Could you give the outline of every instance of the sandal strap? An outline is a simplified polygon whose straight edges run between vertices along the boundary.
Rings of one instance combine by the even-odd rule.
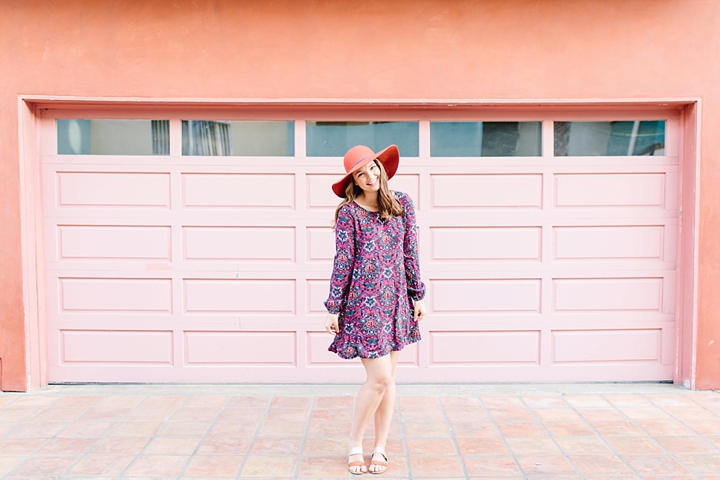
[[[386,453],[384,449],[382,448],[375,448],[372,454],[373,456],[377,454],[381,455],[384,459],[385,460],[378,460],[372,459],[371,461],[371,465],[375,465],[386,466],[388,465],[388,458]]]
[[[363,447],[361,446],[357,446],[359,447],[355,447],[351,448],[348,454],[348,456],[353,455],[363,454]]]

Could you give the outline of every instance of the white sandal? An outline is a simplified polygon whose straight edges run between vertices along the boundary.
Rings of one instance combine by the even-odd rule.
[[[350,461],[348,458],[348,463],[347,467],[349,472],[354,475],[362,475],[367,473],[367,468],[365,464],[364,457],[362,461]],[[348,454],[348,457],[355,455],[363,455],[363,449],[360,445],[360,447],[355,447],[351,449]],[[354,471],[352,467],[361,467],[358,471]]]
[[[370,466],[377,465],[377,466],[386,467],[380,471],[375,471],[371,469],[367,470],[372,474],[381,474],[385,473],[388,469],[388,458],[386,452],[384,448],[376,447],[373,451],[371,458]],[[375,460],[374,457],[377,453],[382,456],[384,460]]]

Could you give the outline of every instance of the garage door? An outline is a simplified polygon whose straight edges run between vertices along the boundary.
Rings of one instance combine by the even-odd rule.
[[[531,118],[510,112],[501,119],[483,118],[483,112],[443,113],[418,122],[416,113],[335,112],[280,116],[223,113],[147,114],[47,111],[42,122],[42,147],[49,381],[53,382],[349,382],[363,379],[360,363],[343,361],[326,351],[331,338],[321,329],[335,240],[329,224],[337,201],[329,188],[339,175],[343,151],[359,142],[377,149],[397,142],[402,156],[400,171],[390,187],[409,193],[417,205],[423,277],[428,286],[429,317],[422,325],[423,341],[403,350],[399,380],[414,382],[607,381],[672,380],[674,363],[678,174],[678,118],[667,112],[600,112],[584,116],[548,111]]]

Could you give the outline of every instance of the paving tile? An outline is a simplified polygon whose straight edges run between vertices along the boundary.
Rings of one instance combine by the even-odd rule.
[[[33,408],[14,408],[14,405],[13,408],[7,408],[0,410],[0,423],[9,422],[22,422],[26,421],[38,413],[38,410]]]
[[[694,432],[677,421],[669,420],[639,420],[634,423],[651,436],[674,435],[694,435]]]
[[[511,396],[485,396],[479,397],[486,408],[492,408],[521,407],[526,408],[521,396]]]
[[[398,396],[398,405],[402,408],[430,408],[439,406],[440,403],[437,397],[433,396]]]
[[[639,475],[678,474],[685,474],[690,473],[669,455],[623,455],[622,457]]]
[[[477,407],[482,408],[482,404],[479,398],[475,397],[463,396],[441,396],[439,398],[441,404],[445,407]]]
[[[717,475],[720,470],[720,454],[714,454],[710,455],[702,454],[678,454],[674,456],[686,467],[691,470],[692,473],[700,475]]]
[[[525,404],[526,405],[534,410],[536,409],[553,408],[568,408],[568,405],[565,401],[562,396],[553,395],[555,396],[523,396],[522,398]]]
[[[605,439],[616,452],[620,454],[639,454],[654,453],[661,454],[665,453],[662,448],[655,443],[650,437],[640,436],[630,436],[618,437],[606,436]]]
[[[59,434],[62,430],[66,428],[67,423],[63,422],[44,422],[32,423],[28,422],[18,426],[12,431],[7,434],[7,438],[14,438],[18,439],[23,438],[50,438]]]
[[[24,398],[20,395],[5,394],[1,392],[0,392],[0,408],[6,407],[20,398]]]
[[[575,411],[587,421],[626,421],[627,419],[622,413],[612,408],[579,408]]]
[[[307,438],[304,447],[304,455],[317,456],[342,456],[346,454],[348,450],[348,446],[347,439],[331,439],[311,438]]]
[[[231,407],[259,408],[264,409],[268,407],[272,398],[268,396],[231,396],[226,406]]]
[[[46,408],[30,419],[29,422],[69,422],[77,419],[86,410],[83,408]]]
[[[476,406],[474,407],[457,407],[449,406],[444,408],[445,415],[452,422],[490,422],[492,417],[481,407]]]
[[[183,474],[183,477],[188,476],[208,475],[217,476],[236,476],[244,460],[244,456],[232,455],[198,455],[193,457],[189,465]]]
[[[69,395],[58,398],[54,403],[53,401],[53,406],[58,407],[89,407],[94,405],[99,402],[102,398],[102,396],[76,395]]]
[[[123,420],[126,421],[167,421],[174,413],[178,407],[174,406],[142,406],[142,405],[129,412]]]
[[[454,456],[410,456],[409,460],[411,473],[415,477],[432,477],[441,474],[447,477],[463,477],[464,473],[459,458]]]
[[[694,436],[659,436],[653,438],[671,453],[717,453],[717,449],[712,445],[705,441],[700,437]]]
[[[309,408],[312,406],[312,402],[313,398],[308,396],[277,396],[272,399],[271,408]]]
[[[260,428],[258,435],[263,436],[300,436],[304,434],[306,429],[306,422],[263,422]],[[314,436],[324,437],[326,433],[331,437],[341,437],[346,438],[351,427],[348,423],[347,428],[338,428],[338,425],[332,424],[328,422],[318,422],[309,426],[308,436],[311,436],[309,432],[314,432]]]
[[[542,421],[583,421],[583,419],[575,410],[568,408],[559,409],[553,408],[549,408],[547,409],[540,409],[534,410],[535,415]]]
[[[143,395],[112,395],[103,397],[94,405],[101,407],[122,407],[133,408],[139,405],[146,397]]]
[[[413,409],[407,409],[402,412],[402,418],[403,422],[422,423],[445,422],[445,417],[441,408],[415,408]]]
[[[507,455],[510,454],[502,439],[498,438],[456,438],[456,442],[462,455]]]
[[[265,415],[266,411],[265,409],[255,408],[246,408],[233,407],[229,408],[225,408],[218,416],[218,421],[239,421],[258,422],[262,420]]]
[[[709,419],[718,420],[718,415],[708,409],[698,406],[691,407],[685,406],[667,406],[662,408],[670,415],[678,420],[693,419]]]
[[[136,457],[124,475],[129,477],[138,476],[177,476],[181,472],[189,457],[185,456],[169,455],[141,455]]]
[[[321,396],[315,397],[313,405],[315,409],[347,408],[353,409],[355,397],[354,396],[346,395],[341,396]]]
[[[610,407],[610,403],[600,395],[562,395],[563,400],[573,407],[578,408],[605,408]]]
[[[102,455],[87,455],[79,460],[68,472],[67,475],[78,476],[113,476],[121,474],[134,458],[134,456],[127,455],[123,456],[115,455],[110,456]]]
[[[198,436],[203,436],[209,429],[212,423],[206,422],[166,422],[158,434],[158,436],[173,436],[177,437]]]
[[[464,456],[463,459],[470,476],[496,476],[517,475],[522,473],[512,456],[500,456],[496,457],[490,456]],[[414,470],[412,475],[415,475]]]
[[[248,451],[252,442],[252,438],[248,437],[208,437],[203,441],[196,453],[204,455],[211,454],[234,455],[245,455]],[[197,439],[191,439],[194,440],[197,442]]]
[[[305,457],[301,459],[298,474],[299,477],[320,477],[335,476],[347,478],[348,472],[344,458],[335,456],[319,456],[317,457]],[[370,462],[366,458],[366,463]],[[389,473],[390,467],[387,472]]]
[[[716,448],[720,449],[720,431],[718,435],[705,435],[704,437],[709,443],[713,444]]]
[[[639,428],[629,421],[591,421],[590,424],[600,435],[643,435],[643,432]]]
[[[253,436],[259,427],[259,422],[222,422],[218,421],[213,426],[207,436],[214,437],[246,437]]]
[[[633,472],[621,459],[614,455],[572,455],[568,457],[581,474],[586,475],[604,475],[633,474]]]
[[[584,421],[546,421],[542,424],[552,436],[591,436],[595,434],[594,430]]]
[[[104,438],[98,441],[91,452],[94,455],[98,455],[102,454],[109,455],[115,455],[128,454],[135,455],[139,454],[148,443],[151,438],[143,437],[133,437],[131,438]]]
[[[531,436],[540,437],[545,437],[547,434],[540,424],[536,422],[517,422],[509,421],[507,422],[497,422],[497,425],[501,433],[506,437],[527,437]]]
[[[178,408],[172,416],[172,421],[200,421],[211,422],[217,417],[221,409],[218,407],[190,407],[185,406]]]
[[[78,420],[88,422],[92,421],[109,422],[115,422],[119,421],[130,412],[130,408],[110,407],[92,407],[84,412]]]
[[[638,394],[628,394],[626,395],[604,395],[605,399],[612,404],[618,407],[647,407],[652,406],[652,403],[646,398],[642,395]]]
[[[666,419],[670,419],[671,417],[667,412],[660,408],[652,406],[654,407],[619,407],[620,411],[630,419],[635,420]]]
[[[99,438],[105,435],[114,425],[113,423],[101,422],[73,422],[60,432],[59,432],[57,436],[63,438]]]
[[[492,407],[488,407],[488,413],[495,421],[533,421],[534,418],[530,410],[526,408],[514,408],[510,407],[506,408]]]
[[[51,405],[57,401],[57,397],[52,396],[38,395],[23,395],[17,399],[14,403],[13,407],[43,407]]]
[[[294,473],[297,462],[297,457],[273,456],[261,456],[249,455],[247,458],[241,474],[242,478],[249,477],[283,476],[292,477]]]
[[[555,440],[564,452],[569,455],[598,454],[611,453],[612,451],[601,437],[593,436],[583,436],[581,437],[566,437],[556,438]]]
[[[416,454],[427,455],[455,455],[456,453],[455,446],[449,437],[429,438],[415,438],[411,437],[406,439],[407,450],[410,455]]]
[[[311,422],[342,422],[344,423],[351,422],[353,417],[353,410],[350,408],[334,408],[330,409],[316,409],[311,412],[311,416],[310,418]]]
[[[408,423],[403,424],[404,434],[409,437],[434,437],[449,436],[449,431],[447,425],[443,423]],[[458,425],[454,425],[453,429],[456,435],[460,435]],[[464,426],[469,424],[460,424]],[[488,424],[479,424],[484,426]]]
[[[0,456],[0,476],[6,475],[9,472],[27,458],[24,456]]]
[[[693,407],[698,405],[690,399],[682,395],[675,395],[653,394],[646,394],[645,397],[651,402],[656,405],[664,407],[664,406]]]
[[[112,437],[152,437],[158,432],[163,425],[163,422],[135,421],[119,422],[109,433],[108,435]]]
[[[150,395],[145,398],[141,403],[141,407],[177,407],[183,404],[187,400],[187,396],[176,396],[154,395]]]
[[[97,443],[97,439],[93,438],[52,438],[45,443],[36,453],[36,455],[82,455],[86,453]],[[0,445],[0,452],[2,452],[4,447]]]
[[[517,457],[518,462],[526,475],[576,475],[576,471],[566,458],[561,456],[521,456]]]
[[[552,439],[548,438],[528,437],[514,437],[506,439],[507,444],[514,455],[532,455],[555,454],[560,454],[560,451]]]
[[[706,435],[717,434],[720,430],[720,419],[715,420],[709,419],[693,419],[691,420],[684,420],[683,422],[685,425],[701,435]]]
[[[265,417],[265,422],[306,422],[309,416],[309,409],[286,409],[274,408],[269,410]]]
[[[57,476],[61,475],[76,461],[76,457],[72,456],[35,456],[29,458],[13,469],[8,475],[9,478],[25,478],[47,476]]]
[[[211,409],[215,407],[218,409],[226,405],[230,397],[225,395],[192,395],[184,402],[183,407],[199,407]]]
[[[200,441],[200,439],[196,437],[187,438],[181,437],[160,437],[152,439],[146,447],[143,453],[149,455],[191,455],[197,447]],[[213,452],[205,452],[209,454]]]
[[[257,437],[254,442],[250,451],[250,455],[267,455],[271,454],[286,455],[299,455],[301,450],[302,442],[302,437],[298,436],[293,437]]]
[[[45,438],[32,438],[26,439],[6,439],[0,440],[0,456],[6,456],[29,455],[39,448],[43,444],[47,441]]]

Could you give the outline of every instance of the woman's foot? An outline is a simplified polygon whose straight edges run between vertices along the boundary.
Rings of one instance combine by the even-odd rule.
[[[387,455],[384,448],[376,447],[373,452],[369,469],[369,472],[373,474],[381,474],[385,472],[388,468],[388,460]]]
[[[356,447],[350,449],[348,456],[348,470],[351,474],[356,475],[361,475],[367,473],[367,468],[365,463],[362,446]]]

